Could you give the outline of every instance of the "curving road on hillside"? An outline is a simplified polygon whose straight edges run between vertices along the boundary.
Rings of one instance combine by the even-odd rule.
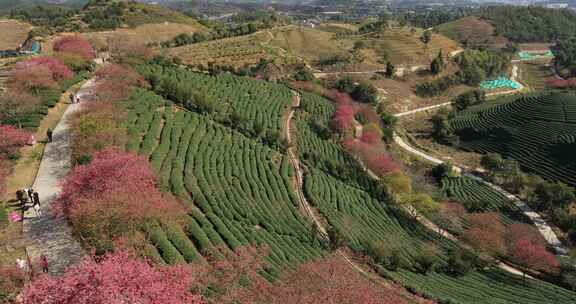
[[[455,171],[461,173],[465,176],[471,178],[488,186],[506,197],[519,208],[526,216],[530,218],[540,233],[551,247],[555,250],[558,255],[565,255],[569,252],[562,244],[551,227],[538,213],[533,211],[527,204],[514,195],[494,184],[474,174],[465,166],[454,166]],[[396,144],[407,152],[427,161],[434,164],[439,164],[444,163],[444,161],[417,149],[408,144],[403,138],[394,133],[393,138]],[[402,113],[396,114],[395,117],[400,117],[415,113],[429,110],[428,107]]]
[[[459,243],[464,247],[469,248],[467,245],[461,243],[459,239],[448,231],[443,229],[424,216],[418,213],[418,211],[411,207],[407,206],[403,209],[410,214],[415,215],[416,220],[425,227],[452,241]],[[409,149],[420,157],[424,158],[433,163],[438,164],[442,163],[442,161],[431,156],[425,154],[407,145],[395,132],[393,135],[394,139],[397,143],[400,141],[405,149]],[[496,266],[501,269],[513,274],[524,276],[528,278],[533,278],[532,276],[526,275],[520,270],[501,262]],[[367,167],[361,159],[356,158],[358,162],[365,172],[372,178],[376,180],[380,180],[380,177]],[[361,124],[355,120],[353,121],[356,131],[356,135],[361,134],[363,129]],[[427,111],[429,107],[423,109],[420,111]],[[461,168],[455,168],[455,170],[459,172]]]

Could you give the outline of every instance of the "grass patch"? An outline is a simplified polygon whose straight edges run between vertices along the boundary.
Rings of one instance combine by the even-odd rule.
[[[546,81],[554,76],[554,74],[549,66],[545,66],[548,60],[544,61],[536,62],[524,62],[519,64],[520,72],[520,79],[525,85],[534,90],[538,91],[546,88]]]
[[[0,44],[0,50],[4,50],[15,49],[27,39],[28,33],[33,27],[29,24],[14,20],[8,19],[0,19],[0,31],[1,35]]]

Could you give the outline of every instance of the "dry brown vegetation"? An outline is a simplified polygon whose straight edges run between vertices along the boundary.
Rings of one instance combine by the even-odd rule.
[[[99,39],[104,40],[111,37],[120,37],[134,43],[143,44],[166,41],[182,33],[202,32],[207,31],[205,27],[198,24],[194,25],[190,24],[185,24],[166,22],[165,23],[149,24],[142,25],[135,28],[125,29],[118,29],[114,31],[84,33],[85,36],[92,39]]]
[[[168,40],[182,33],[201,32],[206,31],[206,28],[198,24],[197,25],[166,22],[165,23],[147,24],[135,27],[136,28],[122,28],[111,31],[91,32],[82,33],[82,35],[89,39],[96,46],[106,45],[111,40],[120,40],[124,41],[128,44],[143,45],[150,43],[157,43]],[[52,50],[53,42],[66,35],[76,35],[73,33],[60,33],[44,41],[43,48],[44,51],[50,53]]]
[[[15,49],[26,40],[28,33],[33,27],[29,24],[14,20],[6,19],[0,19],[0,50]]]
[[[219,65],[231,65],[236,67],[240,67],[246,64],[254,64],[260,61],[261,58],[271,59],[280,55],[280,50],[267,49],[263,46],[270,38],[266,32],[258,32],[253,34],[245,36],[222,39],[167,49],[161,49],[169,55],[180,57],[184,63],[196,65],[200,64],[205,65],[212,63]]]
[[[434,34],[430,43],[426,46],[420,40],[422,30],[411,31],[407,28],[387,29],[384,33],[365,37],[357,35],[337,39],[334,28],[345,30],[355,28],[349,25],[330,24],[317,28],[294,26],[286,26],[263,31],[250,35],[224,39],[168,49],[168,54],[181,57],[184,62],[191,64],[205,64],[209,62],[237,66],[241,66],[247,63],[256,63],[262,58],[274,58],[292,62],[304,61],[313,66],[322,58],[337,56],[348,57],[356,41],[362,39],[366,42],[367,47],[360,51],[364,58],[362,62],[354,62],[344,69],[357,71],[374,70],[384,68],[385,62],[389,60],[396,64],[415,65],[428,64],[437,54],[441,50],[447,54],[460,49],[457,42],[438,34]]]
[[[495,29],[494,26],[487,21],[475,16],[469,16],[450,22],[442,24],[437,27],[440,33],[455,40],[462,42],[466,41],[471,44],[487,44],[496,47],[502,47],[507,43],[507,39],[503,37],[494,36]]]

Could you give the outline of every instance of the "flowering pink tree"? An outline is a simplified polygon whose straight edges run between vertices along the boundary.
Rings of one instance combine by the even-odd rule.
[[[555,256],[552,253],[548,252],[543,244],[539,244],[528,238],[525,238],[518,240],[512,244],[510,256],[513,261],[525,267],[544,272],[555,273],[559,270],[559,263]]]
[[[507,229],[506,236],[506,240],[508,244],[512,244],[520,240],[524,239],[529,240],[535,244],[546,246],[546,241],[534,226],[532,225],[521,223],[516,223],[511,225]]]
[[[338,256],[333,256],[322,260],[310,262],[300,266],[296,271],[289,271],[271,286],[258,286],[258,288],[251,288],[247,296],[242,298],[242,303],[301,303],[305,304],[326,303],[361,303],[365,304],[388,303],[401,304],[406,302],[395,290],[376,285],[354,270]]]
[[[349,129],[352,125],[354,118],[354,110],[351,104],[347,103],[341,103],[337,105],[333,120],[335,128],[339,131],[342,132]]]
[[[372,155],[366,156],[366,165],[376,174],[380,176],[386,176],[386,175],[400,171],[400,166],[394,161],[390,155],[383,153]]]
[[[78,35],[70,36],[64,37],[56,41],[52,49],[57,52],[70,53],[80,55],[84,60],[89,61],[95,58],[95,52],[90,42],[84,38]]]
[[[559,78],[553,78],[549,80],[548,79],[547,84],[550,86],[556,88],[572,88],[576,87],[576,78],[563,79]]]
[[[500,256],[506,252],[505,227],[499,214],[494,212],[487,212],[485,213],[475,213],[468,216],[469,228],[461,235],[462,239],[470,244],[478,253],[482,253],[494,257]]]
[[[48,67],[39,65],[37,66],[33,66],[26,68],[21,67],[16,69],[13,77],[10,81],[11,87],[15,89],[20,92],[25,92],[34,91],[42,89],[52,89],[57,87],[58,83],[52,78],[52,73]]]
[[[374,131],[364,131],[360,139],[363,142],[367,144],[375,144],[381,142],[380,134],[378,132]]]
[[[370,106],[362,105],[361,109],[358,112],[358,114],[363,116],[368,123],[372,123],[377,125],[380,126],[381,124],[381,119],[372,106]]]
[[[96,73],[97,87],[95,91],[99,100],[110,101],[119,101],[128,98],[132,91],[132,87],[136,86],[141,87],[147,87],[148,85],[142,76],[130,68],[125,66],[115,64],[113,65],[109,65],[101,69]]]
[[[170,195],[162,193],[156,186],[157,180],[147,160],[135,154],[110,150],[94,153],[94,158],[89,164],[78,166],[71,172],[64,182],[62,194],[55,204],[55,211],[59,214],[68,216],[76,232],[81,235],[85,241],[99,252],[103,252],[114,248],[115,241],[119,238],[134,234],[146,223],[155,220],[166,221],[179,219],[185,212],[181,204]]]
[[[25,281],[25,277],[23,272],[14,266],[10,267],[0,267],[0,300],[8,300],[4,303],[13,303],[9,301],[16,297],[16,296],[24,285]]]
[[[9,159],[14,157],[17,155],[18,149],[27,144],[30,143],[31,137],[31,133],[22,129],[17,128],[13,126],[7,125],[0,125],[0,159]]]
[[[22,91],[49,88],[56,88],[59,81],[72,78],[74,74],[67,66],[60,61],[54,58],[45,56],[35,57],[26,61],[17,63],[15,67],[14,75],[10,82],[13,87]]]
[[[45,275],[29,284],[23,292],[24,303],[31,304],[70,304],[81,303],[104,304],[124,304],[128,303],[151,304],[165,303],[178,304],[202,304],[207,303],[201,295],[191,294],[190,289],[195,277],[191,270],[185,266],[174,266],[168,267],[154,266],[144,260],[139,260],[125,250],[115,253],[106,255],[99,262],[89,258],[82,263],[67,270],[63,277],[52,277]]]
[[[28,69],[37,66],[43,66],[49,69],[51,73],[51,78],[55,81],[59,81],[65,79],[69,79],[73,77],[74,73],[64,64],[59,60],[51,57],[45,56],[41,56],[39,57],[35,57],[26,61],[22,62],[16,64],[16,70],[23,69]]]

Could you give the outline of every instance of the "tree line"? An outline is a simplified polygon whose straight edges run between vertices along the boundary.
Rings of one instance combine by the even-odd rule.
[[[505,70],[509,63],[510,59],[508,55],[503,53],[490,50],[466,50],[454,58],[454,62],[460,67],[459,71],[454,74],[445,76],[432,81],[420,84],[416,86],[416,94],[425,97],[430,97],[439,95],[443,93],[451,87],[460,84],[465,84],[471,86],[476,86],[488,78],[497,76]],[[443,62],[436,59],[431,64],[432,73],[441,70]]]

